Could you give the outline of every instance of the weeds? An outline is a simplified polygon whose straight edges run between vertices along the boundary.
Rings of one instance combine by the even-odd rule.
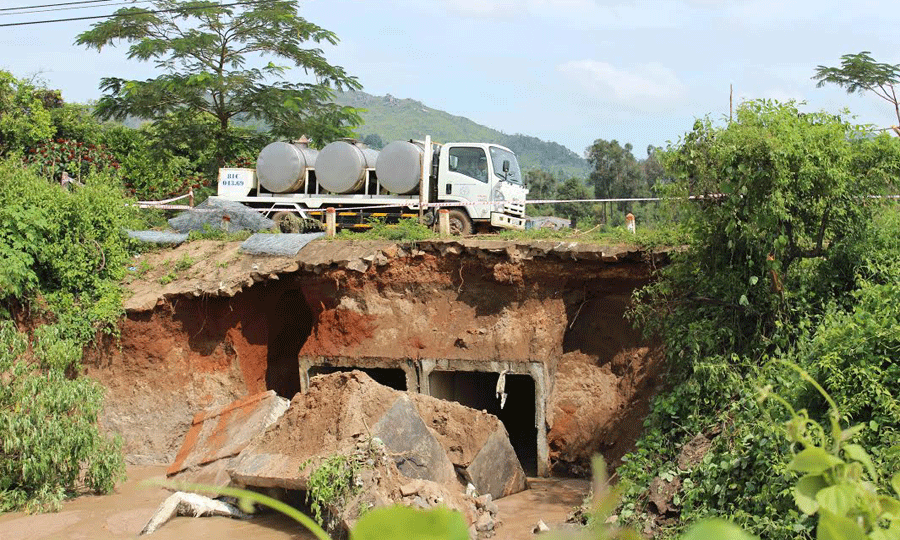
[[[436,233],[428,227],[419,223],[415,218],[402,219],[395,223],[387,223],[383,218],[369,217],[366,224],[370,227],[365,231],[359,232],[343,229],[338,233],[337,238],[347,240],[359,239],[366,240],[382,240],[416,242],[438,237]]]

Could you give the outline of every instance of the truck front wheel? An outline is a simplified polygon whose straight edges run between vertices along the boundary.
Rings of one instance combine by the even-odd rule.
[[[471,220],[465,211],[460,209],[451,209],[448,213],[451,236],[467,236],[472,234],[473,229],[473,225]]]

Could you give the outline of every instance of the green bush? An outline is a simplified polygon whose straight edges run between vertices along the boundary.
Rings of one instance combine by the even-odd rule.
[[[16,509],[41,510],[54,508],[62,498],[86,490],[101,492],[109,491],[124,470],[119,442],[102,436],[97,425],[103,394],[100,385],[86,378],[79,378],[83,349],[102,331],[115,332],[122,312],[120,281],[130,260],[129,243],[122,229],[132,224],[134,210],[128,207],[113,179],[99,175],[83,177],[84,185],[67,190],[15,160],[0,161],[0,306],[8,308],[0,316],[0,442],[0,511]],[[18,333],[10,320],[2,320],[14,309],[28,308],[35,320],[45,321],[28,336]]]
[[[900,171],[900,141],[885,136],[871,137],[863,129],[827,113],[801,113],[795,105],[753,101],[738,110],[735,121],[719,127],[701,119],[686,136],[659,157],[672,181],[669,195],[699,197],[679,205],[678,212],[688,234],[688,250],[676,254],[655,282],[638,292],[632,317],[667,347],[669,388],[654,400],[643,438],[618,473],[629,487],[621,510],[629,522],[641,523],[650,518],[645,489],[655,476],[677,475],[683,480],[679,520],[669,535],[682,529],[686,524],[710,516],[727,516],[751,532],[769,540],[811,537],[816,522],[796,508],[793,497],[792,453],[779,421],[780,407],[756,401],[759,387],[774,381],[785,389],[785,398],[803,405],[813,420],[825,418],[830,410],[821,397],[793,382],[783,366],[768,363],[767,358],[790,358],[822,380],[827,389],[846,404],[853,421],[881,426],[878,434],[864,435],[879,463],[889,465],[896,424],[889,421],[896,389],[891,359],[896,359],[896,313],[894,291],[885,289],[896,282],[897,234],[884,231],[894,209],[867,195],[888,192]],[[707,434],[713,444],[701,462],[680,472],[675,460],[682,446],[699,433]],[[867,281],[880,284],[868,291]]]
[[[54,332],[39,332],[29,354],[27,336],[17,332],[12,321],[0,321],[0,374],[4,382],[0,389],[0,512],[20,509],[35,510],[56,509],[62,498],[86,490],[99,493],[109,491],[124,474],[120,440],[104,437],[96,426],[103,393],[99,384],[86,378],[71,379],[66,374],[67,362],[80,355],[80,346]]]

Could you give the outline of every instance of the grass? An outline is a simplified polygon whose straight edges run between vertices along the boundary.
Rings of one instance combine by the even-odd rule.
[[[650,227],[640,228],[634,233],[629,232],[625,227],[612,227],[601,224],[588,226],[583,229],[569,229],[555,230],[549,229],[507,230],[501,231],[496,235],[500,238],[514,240],[554,240],[595,244],[614,245],[627,245],[648,248],[684,245],[688,239],[687,235],[676,226],[664,228],[660,227]]]

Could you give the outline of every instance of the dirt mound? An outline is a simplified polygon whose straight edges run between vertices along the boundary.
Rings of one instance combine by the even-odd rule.
[[[488,493],[497,498],[525,489],[525,476],[503,426],[496,417],[456,404],[421,395],[410,395],[382,386],[360,370],[313,377],[308,393],[296,395],[284,416],[243,452],[230,472],[233,480],[246,485],[306,489],[310,472],[332,455],[345,453],[363,438],[380,440],[386,447],[396,468],[407,478],[434,481],[458,492],[465,487],[457,478],[457,472],[481,493]],[[432,424],[444,428],[440,434],[432,429]]]
[[[552,427],[547,435],[555,471],[582,475],[590,472],[589,458],[599,450],[614,467],[640,434],[641,426],[639,419],[645,415],[654,386],[654,378],[660,368],[661,354],[646,347],[638,347],[617,353],[610,362],[601,363],[598,358],[580,352],[566,353],[559,361],[554,390],[548,406]]]

